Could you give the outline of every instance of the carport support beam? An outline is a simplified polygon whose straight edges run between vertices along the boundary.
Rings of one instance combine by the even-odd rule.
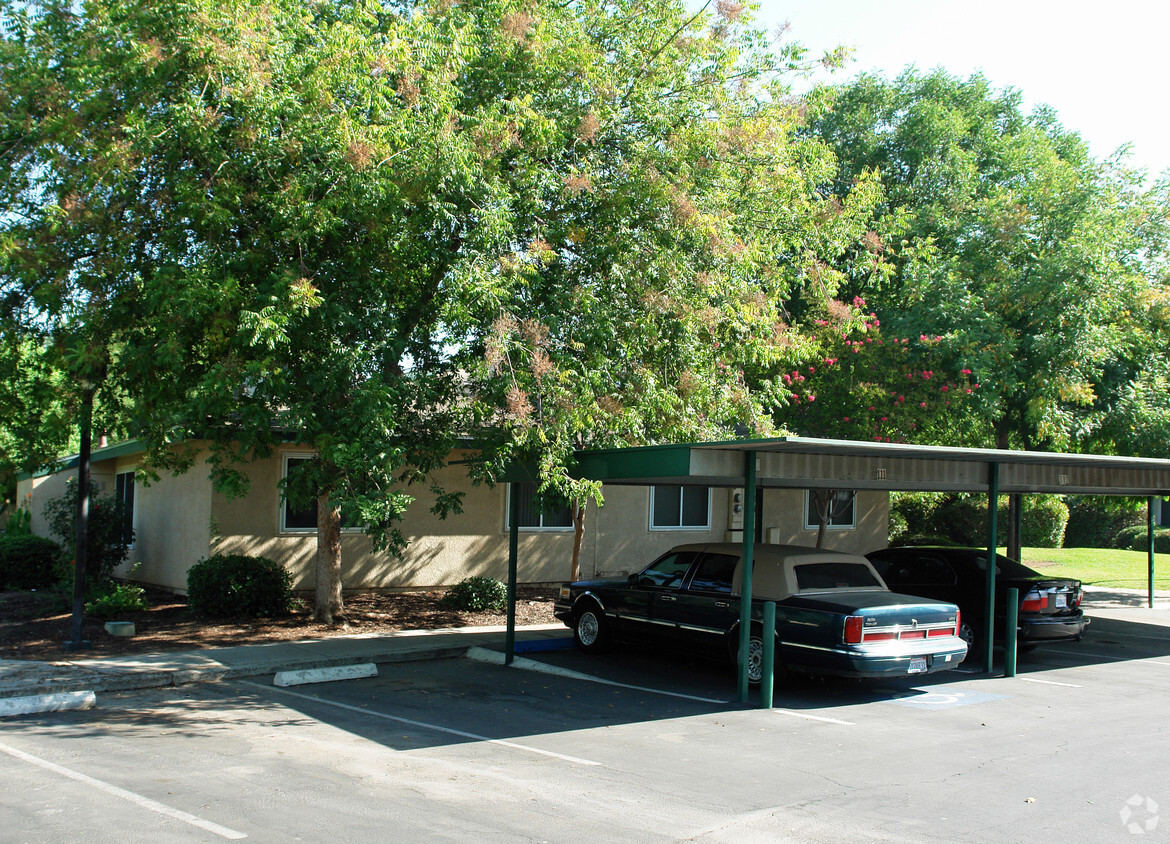
[[[1018,622],[1019,594],[1018,588],[1010,588],[1007,593],[1006,618],[1005,665],[1005,677],[1015,677],[1017,672]]]
[[[999,464],[994,462],[989,464],[988,521],[988,560],[986,575],[986,607],[984,623],[985,667],[988,674],[992,673],[994,664],[995,602],[995,575],[998,540],[997,532],[998,522]]]
[[[746,704],[750,696],[748,653],[750,639],[755,526],[757,471],[757,452],[748,450],[745,454],[744,479],[744,511],[740,617],[738,659],[738,701]]]
[[[1153,609],[1155,592],[1155,535],[1154,514],[1157,503],[1156,497],[1149,497],[1147,503],[1148,560],[1148,607]]]
[[[518,559],[518,527],[520,511],[520,492],[518,483],[512,483],[510,490],[508,581],[507,588],[507,623],[505,649],[505,664],[510,665],[514,660],[515,640],[516,602]]]

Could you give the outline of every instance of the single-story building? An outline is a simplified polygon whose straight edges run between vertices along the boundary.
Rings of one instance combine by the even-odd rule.
[[[315,585],[316,518],[314,509],[296,511],[281,496],[279,482],[295,462],[313,457],[311,450],[291,444],[244,468],[251,482],[248,495],[232,500],[213,490],[206,462],[200,461],[188,472],[144,484],[134,478],[144,453],[139,443],[129,442],[93,449],[90,472],[102,495],[115,495],[132,513],[135,541],[123,574],[133,580],[183,593],[189,566],[215,553],[242,553],[267,556],[288,567],[296,590],[312,590]],[[455,453],[438,478],[448,489],[464,491],[463,512],[443,520],[431,514],[425,486],[400,527],[409,542],[402,559],[374,551],[370,539],[357,529],[342,532],[343,583],[347,589],[416,589],[449,585],[475,574],[505,580],[508,571],[509,499],[513,485],[527,500],[535,491],[532,484],[472,486],[460,461],[474,455]],[[580,564],[583,577],[618,575],[636,570],[660,552],[682,542],[737,541],[742,538],[744,490],[724,485],[687,484],[603,485],[605,505],[589,507]],[[520,501],[519,582],[556,583],[569,577],[573,535],[568,511],[542,513],[529,502]],[[889,496],[885,489],[838,490],[823,541],[823,546],[862,554],[887,545]],[[815,545],[818,532],[817,499],[807,489],[766,489],[759,497],[756,513],[760,539],[768,542]],[[47,535],[43,504],[63,493],[68,478],[77,476],[75,457],[54,472],[19,480],[18,503],[31,509],[33,533]]]

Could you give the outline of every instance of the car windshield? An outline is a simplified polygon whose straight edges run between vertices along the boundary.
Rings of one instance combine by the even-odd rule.
[[[810,563],[793,566],[799,590],[810,590],[860,588],[882,588],[869,566],[858,563],[837,562],[835,563]]]

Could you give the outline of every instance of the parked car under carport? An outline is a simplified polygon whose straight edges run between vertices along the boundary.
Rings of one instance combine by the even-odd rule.
[[[868,558],[891,589],[909,594],[949,601],[958,605],[962,612],[961,634],[973,655],[981,653],[985,642],[983,634],[986,612],[987,549],[965,547],[945,547],[905,546],[889,548],[867,554]],[[1025,650],[1052,641],[1079,641],[1090,621],[1080,607],[1083,596],[1080,580],[1049,577],[1002,555],[996,555],[995,615],[996,641],[1004,641],[1008,590],[1014,588],[1019,592],[1018,641]]]

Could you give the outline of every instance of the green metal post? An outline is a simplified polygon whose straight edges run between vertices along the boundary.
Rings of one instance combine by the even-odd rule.
[[[755,528],[755,508],[757,475],[755,451],[745,452],[744,486],[744,511],[740,622],[738,658],[738,700],[742,703],[748,702],[750,695],[750,687],[747,658],[750,639]]]
[[[1155,590],[1155,537],[1154,512],[1157,502],[1156,497],[1149,497],[1147,504],[1148,557],[1148,607],[1153,609]]]
[[[992,673],[994,661],[995,608],[996,560],[998,541],[998,521],[999,463],[990,463],[989,468],[988,534],[988,562],[986,574],[986,603],[984,635],[985,639],[985,668],[988,673]]]
[[[763,672],[761,680],[761,707],[767,709],[773,708],[775,648],[776,608],[776,603],[768,600],[763,607]]]
[[[514,661],[515,636],[517,571],[518,567],[518,526],[520,514],[520,503],[519,498],[520,484],[510,483],[509,528],[509,550],[507,596],[507,623],[505,649],[505,664],[509,665]]]
[[[1006,620],[1006,628],[1005,677],[1016,677],[1017,659],[1017,637],[1019,598],[1019,590],[1015,588],[1010,588],[1007,593]]]

